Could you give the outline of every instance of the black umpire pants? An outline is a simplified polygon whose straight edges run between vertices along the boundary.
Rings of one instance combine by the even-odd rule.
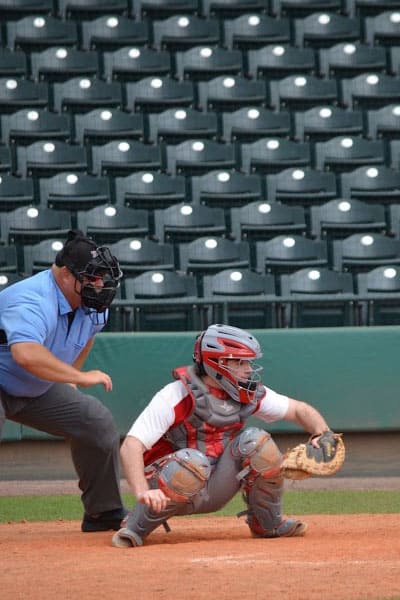
[[[105,511],[121,508],[119,452],[120,442],[119,435],[110,411],[95,397],[85,394],[68,384],[54,384],[44,395],[34,398],[15,397],[0,391],[0,440],[4,423],[6,419],[34,428],[52,435],[60,436],[69,441],[74,466],[79,478],[79,486],[82,492],[82,500],[86,514],[93,515]]]

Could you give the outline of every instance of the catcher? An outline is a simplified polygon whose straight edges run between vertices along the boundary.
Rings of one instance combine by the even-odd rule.
[[[162,524],[169,531],[167,522],[172,516],[214,512],[222,508],[241,488],[246,506],[246,520],[252,534],[257,537],[272,538],[304,535],[308,525],[301,520],[283,517],[281,506],[284,478],[301,478],[313,475],[331,475],[338,471],[344,461],[344,445],[340,436],[331,432],[327,423],[318,411],[307,403],[280,394],[261,384],[262,368],[253,362],[262,356],[259,343],[251,334],[239,328],[218,324],[210,326],[197,337],[194,349],[194,365],[176,368],[173,373],[175,380],[159,391],[133,424],[121,448],[121,458],[127,480],[138,501],[113,537],[112,544],[119,548],[141,546],[148,535]],[[268,432],[260,428],[244,426],[250,415],[268,423],[283,419],[296,423],[309,432],[310,441],[297,447],[283,456]]]

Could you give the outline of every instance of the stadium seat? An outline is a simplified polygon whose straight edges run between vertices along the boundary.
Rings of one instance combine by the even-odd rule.
[[[157,77],[167,76],[171,71],[171,57],[169,53],[165,51],[158,51],[151,48],[126,46],[110,52],[103,52],[103,71],[105,79],[109,81],[137,81],[148,76]]]
[[[340,42],[355,42],[360,40],[361,32],[361,26],[359,17],[351,17],[342,15],[337,13],[319,12],[315,12],[303,18],[294,20],[294,45],[301,47],[311,47],[315,49],[326,47],[330,47]]]
[[[40,140],[52,140],[69,141],[71,138],[71,125],[69,117],[65,115],[56,114],[45,109],[37,109],[25,108],[14,113],[1,116],[1,138],[3,142],[12,145],[28,145]]]
[[[367,111],[366,113],[367,125],[367,135],[372,139],[377,139],[382,138],[387,139],[400,138],[400,104],[389,104],[379,109]]]
[[[282,201],[280,202],[307,206],[321,204],[338,196],[336,177],[333,173],[323,172],[307,168],[291,168],[282,170],[278,173],[266,176],[266,193],[268,201]]]
[[[175,270],[174,255],[174,250],[172,244],[163,244],[149,239],[137,237],[127,237],[108,245],[113,255],[118,257],[121,269],[126,275],[136,276],[146,271],[171,270]]]
[[[57,0],[58,10],[60,15],[63,20],[71,20],[80,21],[93,19],[97,17],[101,14],[123,15],[127,15],[129,11],[129,0]]]
[[[23,276],[19,274],[15,273],[10,273],[1,271],[1,266],[0,269],[0,292],[5,289],[9,286],[22,280]]]
[[[184,176],[171,176],[163,173],[147,172],[141,171],[125,177],[117,177],[115,181],[115,192],[117,204],[124,204],[133,208],[143,208],[149,210],[157,209],[158,208],[162,209],[185,201],[187,194]]]
[[[101,146],[91,146],[90,150],[91,162],[90,172],[97,175],[109,175],[115,177],[127,175],[133,171],[150,170],[160,170],[162,166],[162,160],[160,147],[142,143],[135,140],[127,140],[121,141],[115,140]]]
[[[365,40],[369,45],[398,46],[400,45],[400,31],[399,10],[395,11],[389,11],[383,12],[375,16],[365,18]],[[400,5],[396,8],[400,9]]]
[[[152,26],[153,34],[152,38],[153,46],[157,49],[173,52],[183,51],[195,46],[202,45],[218,46],[219,42],[219,25],[217,19],[204,19],[194,15],[186,15],[178,14],[165,19],[152,21]]]
[[[199,0],[131,0],[133,17],[138,21],[145,19],[152,21],[158,19],[165,19],[173,15],[180,14],[197,14],[199,10]]]
[[[224,20],[222,25],[223,29],[222,39],[223,45],[229,49],[237,49],[245,51],[262,47],[271,44],[281,43],[282,44],[291,44],[291,38],[290,21],[286,18],[275,18],[268,15],[260,14],[251,14],[249,15],[242,15],[232,19],[228,19]]]
[[[292,18],[303,18],[318,11],[341,12],[343,9],[343,0],[272,0],[270,10],[272,15],[285,16]]]
[[[364,166],[347,173],[341,173],[339,176],[340,195],[345,198],[356,198],[368,202],[376,203],[378,197],[381,204],[388,204],[400,202],[400,174],[397,170],[382,166]]]
[[[347,2],[348,6],[347,7],[350,14],[358,14],[363,18],[376,15],[388,10],[400,9],[400,4],[399,0],[348,0]]]
[[[400,240],[400,204],[393,204],[388,207],[388,218],[389,222],[388,233]]]
[[[397,266],[385,265],[373,269],[367,272],[357,274],[356,278],[359,298],[361,305],[361,324],[369,326],[378,325],[400,325],[400,268]]]
[[[220,116],[222,123],[222,133],[221,137],[222,141],[230,143],[231,142],[250,143],[265,137],[289,137],[291,133],[291,120],[290,113],[286,111],[281,111],[278,113],[263,107],[245,107],[233,112],[222,113]]]
[[[249,329],[256,328],[274,328],[278,326],[277,309],[278,298],[275,293],[275,281],[273,276],[269,274],[260,274],[247,269],[226,269],[212,275],[206,275],[203,279],[203,297],[211,303],[211,322],[228,324],[232,326]]]
[[[121,86],[118,82],[108,83],[95,78],[75,77],[62,82],[53,84],[53,95],[52,108],[57,112],[67,111],[72,113],[87,112],[96,108],[121,108],[123,101]]]
[[[48,90],[48,85],[45,83],[37,83],[28,80],[9,78],[0,78],[0,110],[2,114],[9,114],[25,108],[37,109],[42,108],[47,108],[49,103]]]
[[[326,327],[353,326],[358,324],[358,318],[356,307],[352,277],[350,273],[339,273],[324,267],[299,269],[295,273],[281,275],[280,284],[283,308],[282,313],[282,327]]]
[[[263,197],[262,180],[258,175],[248,175],[235,171],[213,171],[199,176],[194,176],[191,180],[193,201],[201,203],[211,207],[221,207],[228,211],[236,206],[241,206],[250,202],[258,200]]]
[[[143,141],[145,136],[143,115],[139,114],[128,113],[116,108],[97,108],[87,113],[73,115],[74,129],[74,141],[87,146],[96,145],[103,145],[112,140],[125,139],[135,139],[139,141]]]
[[[231,209],[231,227],[233,236],[238,240],[245,240],[252,242],[271,239],[279,235],[283,235],[291,233],[304,236],[307,232],[307,227],[304,208],[301,206],[290,206],[274,202],[270,203],[263,200],[258,201],[249,203],[241,207]]]
[[[164,209],[155,210],[154,216],[155,228],[155,236],[160,242],[178,244],[182,242],[189,242],[199,237],[206,236],[225,236],[227,233],[227,227],[225,221],[224,211],[219,208],[213,208],[199,204],[191,204],[183,203],[170,206]]]
[[[256,267],[258,272],[263,273],[272,273],[277,276],[286,273],[290,273],[306,267],[328,267],[327,248],[326,241],[312,240],[297,234],[287,234],[285,235],[279,235],[269,240],[256,242]]]
[[[149,232],[148,215],[146,210],[134,209],[124,206],[116,206],[108,204],[94,207],[88,211],[77,211],[77,227],[99,244],[107,244],[116,242],[122,238],[131,237],[143,237],[148,236]]]
[[[153,271],[147,271],[134,278],[126,277],[124,283],[126,300],[122,303],[124,331],[172,331],[199,330],[207,326],[205,318],[207,307],[202,308],[197,295],[196,282],[195,277],[170,271],[160,269]]]
[[[213,110],[219,112],[239,110],[245,106],[265,106],[266,102],[266,93],[265,82],[261,80],[249,80],[246,78],[238,76],[227,76],[223,75],[207,81],[197,83],[198,95],[197,105],[202,111]]]
[[[270,5],[270,0],[200,0],[201,6],[201,14],[207,17],[212,16],[216,16],[219,20],[230,19],[248,13],[267,13]]]
[[[167,77],[146,77],[137,82],[129,82],[125,83],[126,97],[124,108],[129,111],[154,112],[161,112],[173,107],[181,108],[188,107],[194,107],[195,97],[195,92],[193,84],[188,81],[177,81]]]
[[[270,107],[278,111],[285,108],[296,111],[305,110],[309,109],[313,106],[326,105],[333,105],[337,103],[338,99],[337,81],[333,79],[322,79],[312,75],[291,75],[280,80],[269,82],[269,98],[268,103]]]
[[[400,240],[389,237],[379,233],[371,232],[365,232],[351,235],[341,240],[334,240],[333,245],[333,265],[336,270],[341,271],[348,271],[354,273],[364,272],[370,270],[374,267],[386,265],[400,265]]]
[[[254,50],[247,51],[247,75],[253,78],[264,78],[268,80],[275,79],[280,79],[296,73],[303,74],[316,74],[317,70],[317,66],[316,53],[310,48],[302,48],[286,45],[270,45]]]
[[[363,134],[363,115],[361,110],[354,111],[334,106],[315,106],[303,112],[295,112],[293,116],[294,120],[295,139],[302,141],[307,141],[314,142],[327,140],[340,135],[348,135],[350,136]]]
[[[189,108],[172,108],[157,114],[148,114],[148,141],[152,143],[159,143],[164,141],[168,144],[176,144],[188,139],[216,139],[218,135],[218,124],[217,115],[213,113],[205,113]]]
[[[166,149],[167,172],[173,175],[180,174],[188,176],[203,174],[212,170],[219,169],[232,169],[236,167],[236,161],[234,147],[230,144],[224,144],[205,139],[193,140],[187,140],[175,146],[169,144]]]
[[[49,15],[38,16],[30,14],[30,15],[16,21],[8,21],[5,25],[7,36],[7,44],[10,49],[21,50],[28,53],[41,51],[52,46],[56,46],[60,47],[69,46],[77,47],[79,41],[77,24],[73,21],[64,21]]]
[[[12,170],[13,165],[12,164],[12,157],[10,149],[7,145],[0,145],[0,173],[3,173],[10,174]]]
[[[237,50],[230,50],[218,47],[201,46],[197,46],[182,52],[175,52],[175,74],[178,79],[188,79],[192,81],[207,81],[222,75],[235,75],[239,76],[243,75],[243,64],[242,53]]]
[[[0,0],[0,16],[1,22],[14,21],[33,14],[38,15],[49,15],[54,14],[54,5],[53,0]]]
[[[17,256],[16,249],[15,245],[11,245],[5,244],[7,245],[0,245],[0,272],[17,272]]]
[[[16,244],[18,272],[25,272],[24,261],[24,246],[37,243],[42,240],[58,236],[64,239],[72,226],[71,216],[69,212],[65,211],[54,211],[50,209],[36,206],[27,207],[23,206],[6,213],[2,213],[1,222],[3,244]]]
[[[387,72],[387,61],[385,49],[377,47],[372,47],[356,43],[343,42],[329,48],[319,50],[319,72],[321,76],[342,78],[349,77],[353,77],[366,72],[383,73]]]
[[[204,236],[196,239],[188,243],[183,243],[179,244],[179,268],[184,272],[195,275],[198,280],[198,289],[200,296],[203,292],[202,281],[203,275],[210,275],[222,270],[229,268],[250,268],[250,255],[248,243],[243,241],[235,242],[222,237],[212,237]]]
[[[379,204],[368,204],[356,199],[347,199],[337,198],[319,206],[313,206],[310,210],[311,233],[314,237],[330,241],[334,239],[344,238],[354,233],[372,231],[384,234],[388,232],[388,229],[385,217],[385,208]]]
[[[393,140],[389,142],[389,166],[393,169],[399,171],[400,167],[400,140]]]
[[[40,52],[31,52],[30,57],[31,71],[32,77],[35,81],[60,82],[79,76],[96,77],[99,72],[99,63],[98,54],[94,52],[78,50],[74,48],[52,47]]]
[[[31,245],[25,244],[23,249],[24,259],[24,270],[27,275],[34,274],[49,268],[54,263],[56,255],[63,247],[64,243],[64,238],[61,236],[60,238],[56,237],[43,240],[37,243]]]
[[[59,172],[71,170],[74,171],[87,171],[88,166],[86,154],[84,148],[73,146],[58,140],[42,140],[26,146],[17,147],[17,169],[16,174],[25,177],[45,177],[54,175]]]
[[[28,76],[28,70],[27,57],[25,53],[21,51],[14,51],[7,48],[0,48],[0,77],[15,78],[23,78]]]
[[[143,22],[137,22],[130,18],[122,15],[117,15],[113,16],[105,15],[90,21],[85,21],[80,24],[81,38],[81,47],[85,50],[96,50],[102,52],[111,52],[125,46],[147,46],[149,38],[149,32],[147,23]]]
[[[34,193],[33,183],[31,179],[25,179],[11,175],[3,174],[0,177],[0,212],[9,211],[24,205],[28,206],[37,203]]]
[[[263,138],[249,144],[240,144],[241,164],[241,169],[246,173],[258,173],[263,174],[276,173],[290,167],[306,167],[311,165],[311,159],[310,146],[308,142],[297,142],[283,138]]]
[[[80,210],[87,210],[99,205],[109,204],[111,200],[109,180],[107,178],[98,176],[96,177],[78,172],[63,172],[48,178],[39,179],[40,201],[42,206],[58,210],[65,210],[69,211],[73,214]]]
[[[400,78],[381,73],[365,73],[352,78],[341,80],[340,100],[342,105],[346,108],[368,110],[380,108],[387,104],[394,103],[399,99]]]
[[[400,74],[400,46],[396,46],[388,48],[388,73],[392,75],[399,76]]]
[[[341,172],[350,171],[362,165],[385,165],[385,152],[384,143],[378,139],[374,141],[355,136],[351,137],[345,136],[339,136],[326,141],[316,143],[314,147],[314,166],[319,169],[336,172]]]

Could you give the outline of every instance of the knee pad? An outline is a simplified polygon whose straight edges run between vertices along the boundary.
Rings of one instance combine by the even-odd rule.
[[[242,463],[244,468],[237,476],[239,480],[243,479],[251,473],[256,476],[259,475],[264,478],[271,478],[275,477],[279,474],[283,456],[269,433],[257,428],[246,428],[238,437],[232,445],[232,450],[233,456],[242,458]]]
[[[198,493],[204,488],[211,473],[211,466],[207,457],[198,450],[185,448],[177,451],[167,457],[158,473],[157,482],[160,489],[172,500],[179,502],[187,502],[190,498]]]

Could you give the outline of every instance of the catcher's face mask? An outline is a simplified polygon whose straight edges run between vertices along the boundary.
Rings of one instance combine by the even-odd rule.
[[[249,333],[239,328],[223,325],[212,325],[197,339],[194,350],[194,360],[200,367],[203,373],[208,375],[216,381],[229,395],[235,401],[246,404],[253,401],[261,381],[262,367],[255,364],[254,360],[262,357],[261,349],[257,340]]]

